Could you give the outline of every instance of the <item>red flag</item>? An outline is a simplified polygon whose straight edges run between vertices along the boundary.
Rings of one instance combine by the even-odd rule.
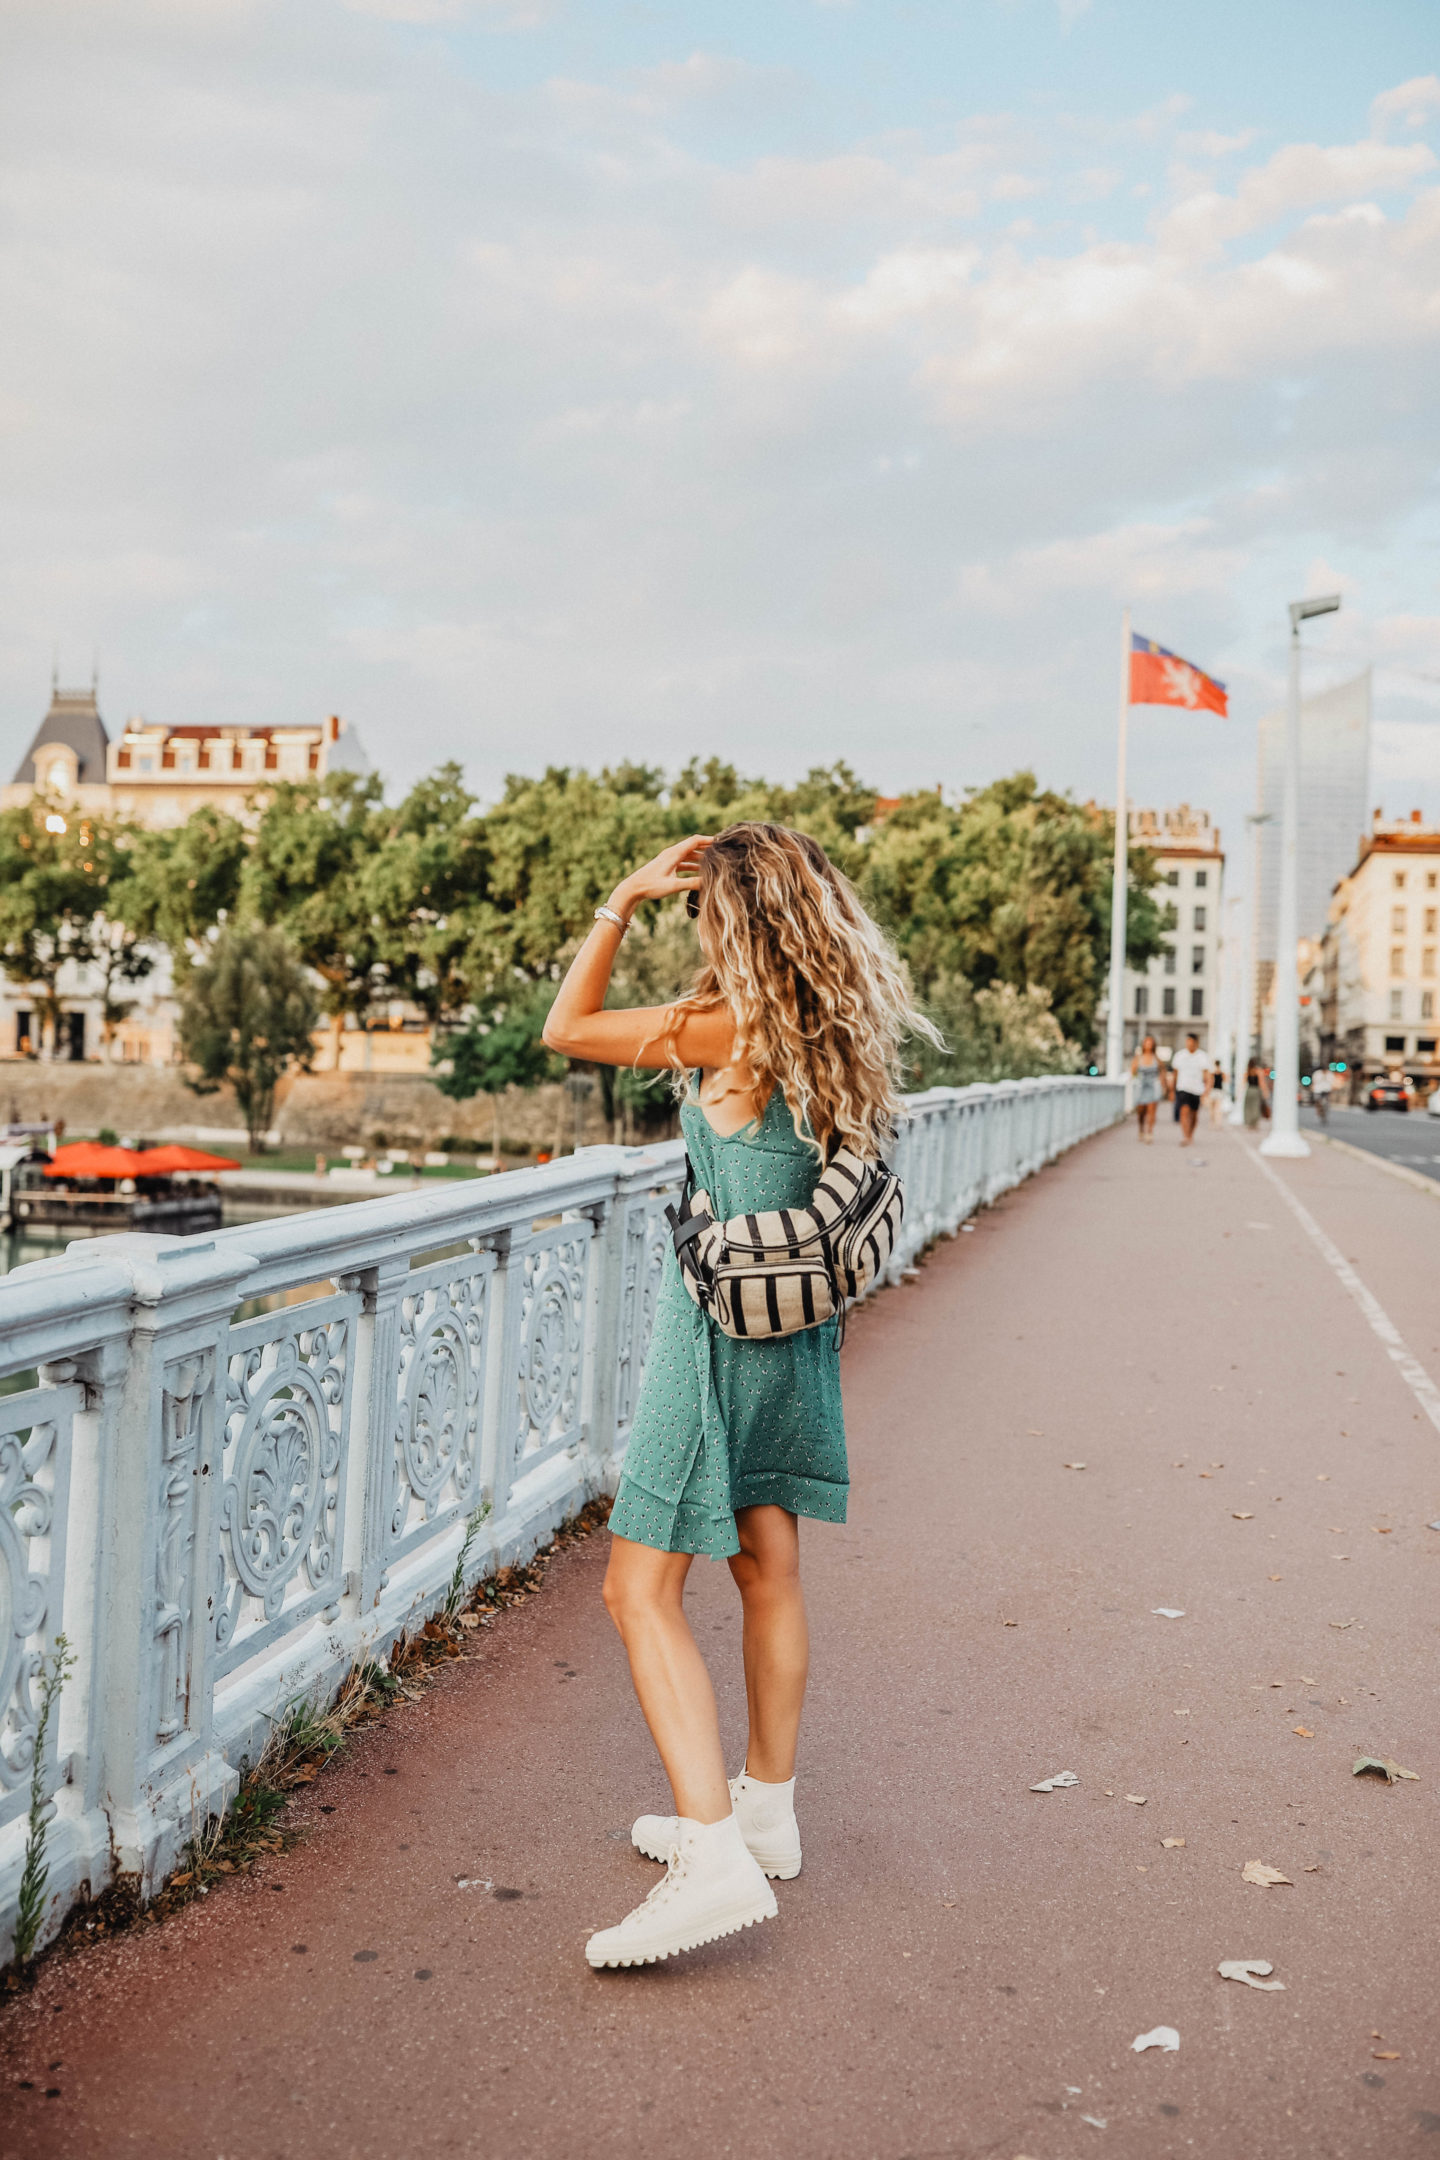
[[[1228,697],[1224,684],[1150,640],[1132,634],[1130,672],[1130,700],[1132,704],[1156,704],[1208,710],[1228,716]]]

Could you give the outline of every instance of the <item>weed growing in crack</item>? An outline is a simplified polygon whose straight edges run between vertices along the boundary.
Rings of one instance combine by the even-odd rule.
[[[491,1503],[486,1499],[466,1519],[464,1535],[456,1560],[442,1610],[445,1621],[451,1625],[455,1622],[466,1600],[465,1572],[470,1553],[478,1533],[491,1512]]]
[[[51,1720],[68,1672],[76,1659],[63,1632],[56,1636],[52,1656],[41,1659],[39,1670],[39,1705],[32,1760],[27,1840],[14,1927],[14,1959],[19,1966],[29,1962],[37,1944],[45,1910],[49,1870],[46,1854],[49,1827],[55,1807],[45,1791],[46,1747]]]

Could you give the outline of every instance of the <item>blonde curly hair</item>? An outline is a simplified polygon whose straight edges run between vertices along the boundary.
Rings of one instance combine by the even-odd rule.
[[[781,1088],[797,1129],[826,1159],[838,1143],[871,1160],[890,1142],[900,1110],[901,1046],[908,1035],[921,1035],[943,1047],[939,1033],[913,1004],[908,982],[890,942],[866,911],[853,887],[812,837],[779,825],[745,821],[720,833],[700,858],[699,882],[689,900],[708,955],[689,991],[668,1009],[660,1039],[678,1068],[675,1038],[687,1014],[728,1008],[736,1023],[734,1060],[748,1064],[762,1089],[766,1080]]]

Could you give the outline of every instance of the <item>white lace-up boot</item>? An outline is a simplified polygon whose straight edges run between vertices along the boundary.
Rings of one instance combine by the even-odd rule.
[[[790,1880],[801,1871],[801,1843],[794,1810],[794,1779],[781,1783],[763,1783],[746,1772],[731,1780],[729,1787],[741,1832],[748,1849],[767,1877]],[[664,1861],[675,1843],[680,1819],[673,1816],[643,1815],[632,1825],[632,1843],[646,1857]]]
[[[775,1916],[778,1909],[773,1891],[746,1846],[734,1813],[714,1824],[704,1825],[686,1818],[673,1818],[677,1833],[668,1856],[667,1873],[641,1904],[616,1926],[593,1934],[587,1943],[586,1956],[592,1968],[639,1965],[664,1959]]]

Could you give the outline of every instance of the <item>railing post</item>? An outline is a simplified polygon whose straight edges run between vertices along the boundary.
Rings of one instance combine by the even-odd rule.
[[[138,1876],[143,1894],[169,1869],[191,1834],[228,1802],[238,1778],[214,1739],[212,1724],[214,1641],[213,1591],[226,1393],[226,1333],[254,1261],[237,1247],[127,1234],[105,1240],[104,1259],[129,1274],[132,1290],[132,1329],[115,1433],[115,1459],[108,1495],[109,1574],[102,1626],[102,1781],[118,1868]]]

